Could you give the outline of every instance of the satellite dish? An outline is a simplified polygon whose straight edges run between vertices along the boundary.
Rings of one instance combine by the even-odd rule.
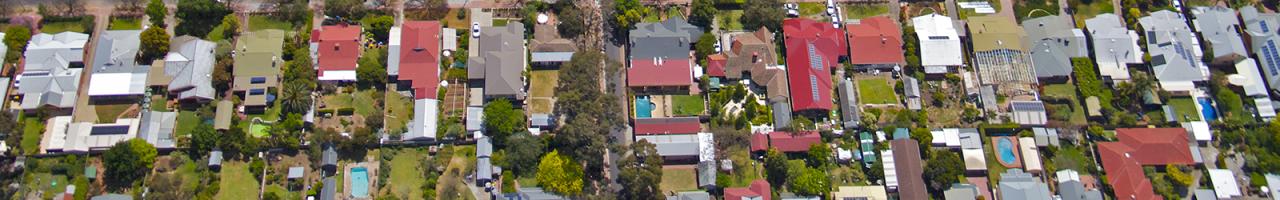
[[[538,24],[544,24],[548,22],[549,18],[550,17],[543,13],[540,13],[537,17],[536,19]]]
[[[443,57],[451,57],[452,51],[448,50],[446,50],[442,52]]]

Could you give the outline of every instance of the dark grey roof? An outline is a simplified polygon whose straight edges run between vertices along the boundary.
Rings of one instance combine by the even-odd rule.
[[[133,198],[132,196],[120,194],[111,193],[109,194],[105,194],[91,197],[90,200],[132,200]]]
[[[773,114],[774,124],[775,128],[784,128],[788,127],[792,119],[791,116],[791,105],[783,100],[781,100],[771,103],[771,106]]]
[[[491,161],[489,157],[481,157],[477,158],[476,169],[477,180],[493,180],[493,167]]]
[[[904,76],[902,80],[904,84],[904,91],[906,99],[907,107],[912,110],[917,110],[921,109],[921,96],[919,82],[918,80],[912,77],[908,76]]]
[[[1047,186],[1032,175],[1021,170],[1022,169],[1009,169],[1000,176],[999,186],[1000,190],[1000,199],[1041,200],[1048,200],[1052,198]]]
[[[685,58],[689,57],[688,51],[690,48],[690,44],[696,42],[703,33],[702,29],[688,23],[684,19],[678,18],[672,18],[660,23],[640,23],[636,24],[636,29],[630,30],[630,38],[632,46],[631,53],[631,59],[646,59],[658,57],[675,58]]]
[[[526,187],[517,189],[518,196],[520,197],[520,200],[566,200],[569,199],[562,196],[547,192],[540,188],[532,187]]]
[[[319,195],[319,200],[333,200],[337,199],[336,194],[337,196],[337,189],[338,183],[334,177],[329,177],[324,179],[323,184],[323,188],[321,188],[321,192]]]
[[[697,169],[697,179],[699,187],[712,187],[716,186],[717,168],[715,159],[710,161],[703,161],[698,164]]]
[[[1211,46],[1215,58],[1218,57],[1235,55],[1244,56],[1248,56],[1242,38],[1239,34],[1239,27],[1240,23],[1235,10],[1227,7],[1217,6],[1212,7],[1198,7],[1194,8],[1196,26],[1201,33],[1201,35]]]
[[[477,52],[477,56],[469,58],[468,69],[468,77],[472,79],[484,79],[485,87],[484,92],[486,96],[514,96],[518,99],[522,99],[524,95],[523,88],[523,72],[526,66],[526,52],[524,36],[524,26],[520,23],[511,23],[504,27],[483,27],[481,35],[475,42],[479,42],[478,49],[472,50]]]
[[[1011,101],[1010,104],[1011,107],[1014,112],[1044,112],[1045,108],[1043,103],[1039,101]]]
[[[175,124],[177,113],[175,112],[167,112],[149,111],[143,113],[142,116],[138,132],[138,137],[143,139],[150,143],[158,149],[170,149],[175,148],[174,136]]]
[[[322,154],[322,164],[327,165],[337,165],[337,154],[333,147],[329,146],[330,147],[325,147]]]
[[[684,43],[693,43],[705,32],[700,28],[690,24],[684,19],[679,17],[668,19],[659,23],[637,23],[634,30],[630,30],[630,36],[633,41],[637,38],[654,37],[676,37],[686,42]]]
[[[1196,39],[1181,15],[1167,10],[1153,12],[1148,16],[1140,18],[1139,21],[1145,31],[1148,50],[1151,57],[1152,68],[1157,79],[1162,82],[1179,81],[1201,81],[1207,78],[1201,73],[1187,73],[1191,72],[1199,72],[1200,61],[1193,55],[1194,47],[1193,43]]]
[[[710,194],[704,191],[687,191],[685,192],[680,192],[673,196],[667,196],[666,200],[709,200],[713,199]]]
[[[861,120],[861,113],[859,101],[857,94],[856,89],[853,85],[852,80],[846,79],[841,81],[839,89],[840,107],[842,113],[844,125],[847,128],[857,127]]]
[[[1025,20],[1022,25],[1027,34],[1027,41],[1029,45],[1037,77],[1042,78],[1068,76],[1073,72],[1069,57],[1088,57],[1083,32],[1077,29],[1064,18],[1059,16],[1046,16]]]
[[[1086,189],[1082,183],[1078,181],[1072,180],[1068,180],[1070,181],[1063,182],[1058,185],[1058,191],[1060,196],[1062,200],[1103,200],[1102,193],[1096,189]]]

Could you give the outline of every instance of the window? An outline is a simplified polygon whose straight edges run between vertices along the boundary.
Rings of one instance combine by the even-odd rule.
[[[252,77],[250,81],[251,84],[261,84],[266,82],[266,77]]]
[[[248,91],[249,95],[263,95],[265,93],[265,89],[252,89]]]

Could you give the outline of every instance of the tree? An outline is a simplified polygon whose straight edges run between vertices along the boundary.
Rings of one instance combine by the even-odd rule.
[[[167,27],[164,21],[168,13],[168,9],[162,0],[150,0],[144,13],[149,17],[149,20],[153,26]]]
[[[641,140],[631,144],[630,149],[619,162],[619,182],[624,188],[619,192],[619,196],[623,199],[643,200],[648,199],[662,199],[661,192],[659,186],[662,180],[662,171],[661,167],[663,162],[661,157],[657,152],[655,145],[645,140]]]
[[[715,5],[714,0],[694,0],[692,3],[692,8],[691,13],[689,17],[689,23],[700,27],[704,30],[711,30],[712,23],[716,16],[715,15],[719,12]]]
[[[776,149],[775,148],[771,148],[765,152],[764,163],[767,181],[772,185],[783,185],[788,179],[788,169],[786,156]]]
[[[793,174],[788,180],[787,184],[789,189],[798,195],[807,196],[819,196],[827,194],[831,191],[831,182],[825,171],[819,169],[807,167],[801,167],[792,172]]]
[[[924,169],[923,176],[928,183],[930,191],[934,194],[940,194],[952,184],[958,182],[959,176],[963,175],[963,171],[960,167],[964,166],[964,162],[959,155],[951,151],[933,151],[931,159],[926,160],[926,165]]]
[[[498,146],[506,145],[505,140],[511,134],[522,131],[525,127],[525,118],[523,112],[515,108],[509,100],[504,99],[489,102],[484,108],[483,123],[485,129],[486,135],[493,137]]]
[[[695,45],[695,55],[697,60],[706,60],[707,56],[715,53],[715,46],[718,41],[715,35],[716,34],[706,33],[701,35]]]
[[[312,12],[308,6],[309,1],[301,0],[277,0],[277,6],[274,13],[270,16],[278,20],[289,22],[296,26],[302,26],[306,23],[310,23],[311,21]]]
[[[625,33],[629,30],[642,19],[651,12],[650,8],[641,4],[638,0],[615,0],[614,5],[614,22],[615,28]]]
[[[584,186],[584,174],[583,169],[578,163],[568,156],[562,155],[556,150],[553,151],[543,156],[538,166],[538,172],[535,179],[540,183],[539,185],[549,192],[569,196],[581,194]]]
[[[1173,185],[1178,188],[1185,188],[1194,184],[1194,178],[1182,170],[1182,166],[1170,165],[1166,165],[1166,174],[1168,178]]]
[[[266,163],[261,158],[253,157],[255,158],[251,158],[251,162],[249,164],[249,172],[252,173],[257,180],[262,181],[264,177],[262,177],[262,173],[265,169],[266,167]]]
[[[446,0],[407,0],[406,5],[414,5],[406,8],[405,13],[408,18],[424,20],[442,20],[448,12],[449,8],[447,6]]]
[[[26,49],[28,42],[31,38],[31,33],[30,29],[24,26],[10,26],[5,30],[4,44],[9,48],[6,54],[5,63],[16,63],[17,61]]]
[[[103,159],[105,170],[104,174],[112,185],[119,187],[124,187],[131,186],[133,182],[144,177],[147,172],[152,168],[158,151],[149,143],[144,140],[135,138],[118,143],[113,146],[104,153]]]
[[[374,16],[366,17],[360,21],[364,28],[365,32],[373,36],[374,40],[384,43],[388,41],[389,37],[390,29],[394,24],[395,20],[392,16],[384,15]]]
[[[220,26],[225,27],[225,28],[221,34],[226,38],[231,38],[235,36],[238,36],[241,31],[241,24],[239,19],[233,14],[228,14],[222,18]]]
[[[587,30],[581,11],[577,8],[573,6],[564,6],[557,14],[560,24],[558,24],[558,32],[565,38],[575,38]]]
[[[508,137],[508,143],[504,149],[508,153],[504,158],[507,165],[503,167],[518,176],[525,177],[533,175],[535,171],[540,158],[544,152],[545,145],[542,139],[527,132],[519,132]]]
[[[141,33],[140,37],[141,41],[141,46],[140,46],[142,62],[149,63],[153,60],[162,58],[168,53],[169,49],[170,38],[166,31],[158,26],[152,26]]]
[[[785,16],[784,10],[782,8],[782,3],[778,0],[753,0],[751,1],[746,1],[744,5],[744,12],[740,20],[742,25],[748,30],[754,30],[760,27],[766,27],[772,31],[777,32],[781,31],[781,23]]]
[[[281,103],[283,113],[295,113],[293,114],[305,113],[311,108],[312,102],[311,92],[314,89],[303,81],[295,80],[290,81],[286,81],[282,84]]]
[[[324,15],[339,17],[350,19],[361,19],[368,13],[363,4],[364,0],[324,0]]]
[[[589,178],[596,180],[603,178],[603,170],[604,164],[601,158],[607,148],[606,135],[620,127],[623,122],[621,107],[616,104],[618,96],[604,93],[599,83],[603,70],[600,66],[603,62],[611,69],[621,69],[621,64],[616,62],[604,62],[604,55],[598,51],[582,51],[574,54],[571,60],[561,66],[560,76],[573,78],[560,79],[556,89],[557,93],[556,110],[565,119],[565,125],[557,129],[557,133],[552,139],[551,145],[568,155],[578,160],[582,160],[586,164]]]
[[[175,30],[175,35],[189,35],[202,38],[206,37],[221,21],[223,17],[231,13],[231,10],[221,3],[211,0],[183,0],[178,3],[176,11],[176,16],[179,22]]]
[[[291,150],[296,150],[300,148],[302,136],[303,122],[299,113],[288,113],[284,119],[270,128],[270,133],[271,145],[275,147],[279,147]]]
[[[364,56],[359,59],[356,71],[358,81],[366,87],[370,87],[383,84],[387,78],[386,71],[386,67],[382,61],[377,59],[377,57],[369,56]]]
[[[190,155],[197,157],[203,157],[208,152],[216,148],[221,146],[220,134],[215,131],[211,124],[204,123],[199,123],[196,128],[192,129],[190,143],[187,149]]]
[[[826,143],[816,143],[811,145],[808,151],[808,156],[806,159],[807,163],[810,167],[819,168],[823,168],[832,164],[831,158],[832,154],[832,150],[830,146],[826,145]]]

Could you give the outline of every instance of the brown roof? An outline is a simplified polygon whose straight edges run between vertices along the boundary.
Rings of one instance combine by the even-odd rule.
[[[893,152],[893,156],[897,173],[897,177],[899,185],[897,191],[902,200],[924,200],[928,199],[928,194],[926,190],[922,175],[923,171],[922,160],[919,150],[918,142],[913,139],[897,139],[891,141],[890,146]]]
[[[743,34],[736,37],[729,51],[723,53],[727,62],[724,67],[724,74],[727,78],[734,79],[741,79],[743,72],[749,72],[753,81],[758,84],[767,88],[767,98],[771,100],[778,99],[786,99],[789,95],[787,88],[788,87],[785,75],[785,70],[778,68],[769,68],[770,65],[775,65],[777,62],[776,48],[772,32],[765,28],[761,27],[760,29],[749,34]]]

